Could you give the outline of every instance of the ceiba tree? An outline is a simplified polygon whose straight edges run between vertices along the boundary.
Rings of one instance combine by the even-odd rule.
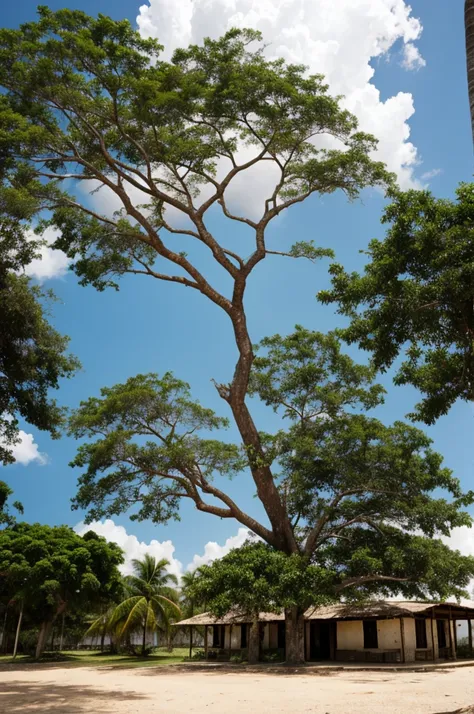
[[[62,232],[55,245],[74,259],[74,269],[82,283],[101,289],[118,285],[118,277],[131,273],[181,285],[206,297],[229,317],[239,357],[230,383],[216,385],[239,431],[241,446],[204,438],[199,432],[224,427],[225,421],[192,400],[187,385],[171,375],[142,375],[102,392],[102,398],[86,401],[71,422],[72,433],[98,438],[81,448],[75,463],[85,467],[76,504],[90,508],[88,516],[119,512],[139,504],[137,516],[161,522],[177,514],[181,498],[190,498],[199,510],[241,522],[281,553],[312,556],[322,539],[340,539],[329,528],[337,523],[343,528],[362,523],[361,503],[394,503],[410,523],[421,520],[408,508],[413,499],[393,499],[393,481],[384,498],[375,479],[372,492],[365,477],[349,488],[313,466],[315,484],[318,472],[328,486],[297,499],[287,496],[296,481],[279,473],[279,462],[299,449],[280,452],[280,441],[258,431],[245,397],[254,390],[270,405],[285,388],[274,385],[267,396],[265,383],[251,385],[255,358],[244,303],[248,280],[258,264],[273,254],[316,259],[332,253],[302,241],[285,250],[275,250],[267,233],[271,222],[292,206],[312,196],[340,190],[353,199],[367,186],[387,186],[393,179],[371,156],[377,141],[357,130],[357,121],[329,92],[321,76],[308,76],[303,67],[265,59],[259,33],[235,29],[218,40],[176,51],[171,62],[161,62],[158,42],[142,39],[127,23],[100,16],[95,20],[78,11],[40,9],[40,21],[0,32],[0,150],[6,158],[0,197],[8,214],[22,221],[42,217],[38,227],[53,226]],[[353,402],[375,403],[377,393],[367,386],[368,374],[342,356],[334,339],[318,336],[312,377],[323,411],[302,420],[321,429]],[[241,215],[228,199],[231,183],[257,165],[266,166],[278,176],[257,218]],[[267,521],[259,523],[212,481],[212,476],[236,473],[249,468]],[[252,237],[251,255],[243,255],[210,230],[211,216],[219,212]],[[298,608],[293,608],[288,619],[288,657],[299,660],[302,648],[297,636]],[[88,187],[114,197],[119,209],[115,214],[105,213],[84,194]],[[220,291],[205,272],[211,261],[224,274],[229,290]],[[209,256],[202,269],[183,249],[191,243]],[[434,482],[439,478],[462,499],[457,485],[432,466]],[[406,453],[425,464],[419,436]],[[409,486],[425,496],[433,481],[425,475],[420,483]],[[364,579],[387,576],[365,564]],[[359,536],[362,540],[372,531],[365,520]],[[394,426],[393,446],[399,443]]]

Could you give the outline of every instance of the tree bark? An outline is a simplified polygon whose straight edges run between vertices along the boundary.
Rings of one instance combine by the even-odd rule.
[[[61,629],[60,640],[59,651],[61,652],[63,648],[64,635],[65,619],[65,612],[63,612],[62,616]]]
[[[471,120],[471,126],[474,140],[474,0],[465,0],[465,23],[466,45],[467,74],[469,99]]]
[[[303,616],[298,607],[293,607],[285,610],[285,626],[286,654],[285,659],[288,664],[301,664],[305,661],[304,642],[304,621]]]
[[[35,655],[35,659],[38,660],[41,656],[45,648],[47,640],[54,622],[50,620],[51,621],[44,621],[41,626],[38,638]]]
[[[142,649],[142,656],[145,657],[146,653],[146,636],[148,617],[148,606],[146,609],[145,616],[143,632]]]
[[[19,641],[19,637],[21,629],[21,622],[22,624],[24,605],[22,601],[21,609],[19,615],[17,627],[16,631],[14,647],[13,654],[13,659],[15,659],[17,655],[18,645]]]
[[[6,654],[7,640],[7,632],[6,628],[7,624],[8,609],[6,609],[4,619],[2,633],[2,649],[5,654]]]
[[[249,664],[254,664],[258,663],[259,659],[260,651],[260,639],[259,624],[258,617],[255,617],[251,625],[249,634],[248,647],[248,660]]]

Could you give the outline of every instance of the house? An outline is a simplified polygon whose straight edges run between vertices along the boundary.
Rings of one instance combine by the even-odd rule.
[[[467,606],[461,604],[405,601],[369,601],[364,603],[342,603],[321,607],[310,608],[305,612],[304,643],[306,661],[374,662],[399,663],[456,658],[457,638],[457,626],[460,621],[467,621],[469,644],[472,653],[472,631],[471,622],[474,618],[474,602]],[[206,653],[215,652],[215,656],[223,659],[247,649],[251,617],[236,613],[230,613],[219,619],[205,613],[175,624],[181,626],[204,628],[204,640]],[[284,658],[285,648],[285,623],[283,613],[260,613],[259,619],[260,635],[260,654],[279,652]]]

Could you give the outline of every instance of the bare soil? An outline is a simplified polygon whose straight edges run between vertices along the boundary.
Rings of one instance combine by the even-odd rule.
[[[414,672],[379,671],[375,672],[339,671],[303,672],[296,674],[269,672],[201,671],[191,672],[172,667],[150,667],[142,669],[82,668],[56,667],[51,669],[25,668],[0,672],[0,712],[11,714],[148,714],[187,714],[191,712],[202,714],[383,714],[474,714],[474,667]]]

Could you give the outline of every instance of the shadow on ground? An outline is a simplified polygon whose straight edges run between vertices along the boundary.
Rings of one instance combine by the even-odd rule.
[[[24,714],[30,710],[36,714],[87,714],[100,710],[101,712],[114,711],[114,702],[120,700],[121,702],[143,700],[149,697],[133,692],[98,689],[86,686],[58,685],[49,683],[41,684],[27,683],[19,681],[5,683],[0,685],[0,712],[8,712],[8,714]]]
[[[446,712],[438,713],[441,714],[474,714],[474,705],[470,707],[464,708],[456,710],[457,711]]]

